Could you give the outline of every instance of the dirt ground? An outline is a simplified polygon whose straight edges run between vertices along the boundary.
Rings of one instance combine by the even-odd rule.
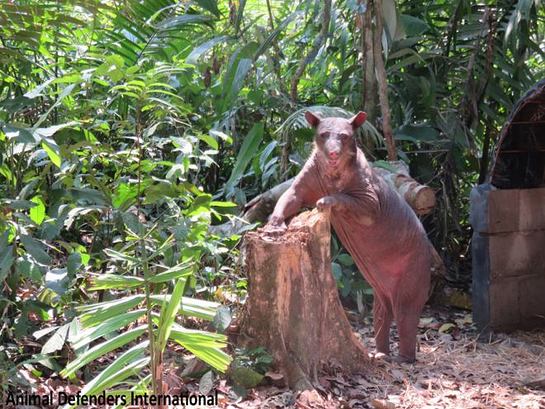
[[[219,388],[225,392],[221,408],[370,408],[385,409],[402,408],[512,408],[545,409],[545,330],[499,334],[490,337],[484,342],[477,341],[479,335],[475,329],[469,312],[446,310],[428,310],[422,316],[420,324],[420,350],[417,355],[417,363],[412,365],[383,362],[378,363],[379,373],[347,376],[339,373],[320,378],[321,387],[319,392],[296,394],[286,389],[269,386],[261,387],[251,391],[245,399],[235,400],[229,392],[229,387],[222,383]],[[372,351],[373,343],[370,322],[350,318],[366,346]],[[394,341],[398,340],[394,330]]]

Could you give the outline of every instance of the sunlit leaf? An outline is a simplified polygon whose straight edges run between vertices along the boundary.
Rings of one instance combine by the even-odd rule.
[[[32,221],[39,225],[42,223],[45,218],[45,205],[41,196],[36,196],[30,200],[37,205],[33,207],[29,210],[29,215]]]
[[[148,340],[134,346],[119,356],[101,372],[85,385],[81,392],[82,395],[98,395],[104,390],[129,377],[138,374],[149,362],[149,357],[144,357],[145,350],[150,342]]]
[[[98,325],[107,320],[118,316],[139,305],[142,300],[140,296],[130,296],[96,304],[94,309],[92,311],[84,313],[79,317],[81,323],[84,328]]]
[[[42,354],[49,354],[56,351],[60,350],[64,345],[67,335],[69,327],[69,324],[65,324],[57,329],[55,332],[43,346],[41,350]]]
[[[217,0],[196,0],[196,3],[200,6],[206,10],[210,11],[212,13],[217,17],[218,17],[222,16],[218,8]]]
[[[188,265],[185,263],[170,268],[149,278],[149,281],[155,283],[159,283],[181,278],[189,276],[192,274],[194,268],[193,264]]]
[[[159,344],[160,350],[164,350],[167,341],[171,332],[172,326],[178,311],[180,308],[180,304],[187,279],[182,278],[177,280],[168,303],[164,303],[161,310],[159,330],[157,341]]]
[[[49,139],[45,140],[45,138],[42,142],[42,146],[44,150],[45,150],[51,161],[54,165],[60,168],[62,160],[61,161],[60,151],[58,146],[53,140]]]
[[[115,274],[103,274],[91,277],[91,284],[88,291],[95,291],[109,289],[128,289],[138,287],[144,285],[144,279],[139,277],[131,276],[126,276]]]
[[[225,372],[228,366],[231,361],[231,357],[221,349],[227,347],[227,339],[224,335],[218,334],[214,334],[202,331],[187,329],[177,324],[173,324],[170,337],[184,347],[194,354],[199,358],[219,371]]]
[[[199,58],[209,50],[213,48],[216,45],[226,41],[231,38],[228,36],[218,36],[207,41],[194,48],[188,56],[187,55],[186,62],[189,64],[196,64]]]
[[[110,334],[135,321],[145,313],[144,308],[139,310],[131,311],[109,319],[94,327],[82,330],[74,340],[72,345],[74,349],[78,349],[103,336]]]

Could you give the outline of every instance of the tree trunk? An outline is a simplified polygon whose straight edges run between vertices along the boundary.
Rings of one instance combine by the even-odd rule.
[[[243,343],[250,347],[263,345],[273,357],[276,365],[283,373],[290,388],[297,390],[313,389],[313,385],[317,385],[318,374],[323,366],[334,363],[349,372],[373,368],[366,350],[354,334],[340,302],[336,283],[331,273],[329,213],[313,210],[299,215],[292,220],[286,232],[280,235],[269,234],[262,230],[246,233],[244,247],[244,262],[249,282],[248,298],[242,325]]]
[[[376,73],[378,84],[378,91],[382,117],[382,126],[383,134],[385,139],[389,162],[397,160],[397,153],[391,125],[391,115],[388,97],[388,86],[387,82],[384,57],[383,56],[382,42],[383,24],[382,0],[373,0],[374,10],[374,14],[376,26],[374,32],[374,60]]]
[[[293,103],[297,103],[297,86],[308,64],[309,64],[314,60],[327,37],[330,23],[331,16],[332,0],[324,0],[323,4],[324,4],[322,16],[321,28],[319,33],[315,38],[312,47],[307,55],[302,58],[291,81],[290,96]]]
[[[362,45],[362,53],[363,59],[362,63],[363,71],[363,81],[364,85],[363,94],[363,107],[368,116],[368,120],[376,126],[377,113],[376,112],[377,101],[376,78],[374,70],[373,39],[372,14],[371,8],[368,1],[366,7],[367,8],[363,16]],[[363,4],[363,0],[359,1]]]
[[[291,79],[290,94],[291,101],[293,104],[297,104],[298,96],[298,85],[300,80],[303,75],[306,68],[314,59],[320,50],[328,35],[331,16],[332,0],[324,0],[321,27],[319,34],[315,38],[311,48],[307,55],[302,58],[299,63],[295,73]],[[282,151],[280,161],[280,171],[282,174],[287,171],[289,163],[289,155],[291,148],[290,138],[286,138],[283,142]]]

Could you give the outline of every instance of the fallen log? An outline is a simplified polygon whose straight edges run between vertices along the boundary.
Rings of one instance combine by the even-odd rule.
[[[294,179],[295,178],[291,178],[261,194],[257,196],[246,204],[244,208],[243,218],[251,223],[258,221],[266,221],[268,217],[273,211],[277,201],[280,197],[291,185]]]
[[[298,390],[313,389],[318,383],[318,374],[323,366],[334,363],[348,372],[358,371],[373,368],[366,350],[354,334],[341,304],[336,284],[331,272],[329,212],[315,210],[302,213],[292,220],[284,234],[272,234],[261,229],[245,234],[243,250],[244,264],[248,279],[248,295],[241,327],[242,343],[249,347],[264,346],[273,357],[279,369],[284,375],[289,387]]]
[[[430,213],[435,206],[436,201],[435,192],[429,186],[420,184],[411,177],[407,165],[401,161],[391,161],[386,164],[390,169],[385,168],[377,164],[374,167],[375,172],[380,176],[392,187],[398,192],[418,215],[424,215]]]
[[[376,163],[373,167],[379,176],[380,176],[393,188],[398,192],[418,215],[424,215],[430,213],[433,209],[436,202],[435,193],[431,187],[420,184],[411,177],[407,166],[404,162],[398,161]],[[280,197],[292,184],[294,177],[255,197],[254,199],[247,203],[244,209],[243,218],[251,223],[258,221],[265,221],[274,208],[277,201]]]
[[[409,174],[407,165],[404,162],[398,161],[392,162],[383,162],[373,166],[376,172],[401,195],[418,215],[425,215],[432,211],[436,203],[435,192],[429,186],[418,184]],[[211,232],[219,234],[233,234],[241,229],[245,225],[257,222],[265,222],[274,209],[276,203],[280,197],[291,185],[295,178],[291,178],[277,185],[265,192],[255,197],[245,205],[242,213],[239,217],[226,223],[211,227]],[[390,170],[380,166],[388,166]]]

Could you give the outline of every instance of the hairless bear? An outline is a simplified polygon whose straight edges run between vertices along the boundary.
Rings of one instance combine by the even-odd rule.
[[[389,355],[390,351],[389,343],[391,323],[395,320],[399,334],[399,355],[392,360],[403,362],[413,362],[415,358],[417,330],[420,315],[428,295],[430,284],[430,245],[423,227],[416,215],[403,198],[380,177],[376,174],[357,145],[354,136],[355,130],[365,122],[366,113],[360,112],[350,119],[338,118],[322,118],[311,112],[305,112],[306,119],[315,130],[314,148],[309,158],[289,189],[279,199],[266,227],[270,230],[285,230],[285,219],[293,216],[301,207],[331,208],[331,224],[341,242],[351,255],[364,277],[374,290],[374,328],[377,353]]]

